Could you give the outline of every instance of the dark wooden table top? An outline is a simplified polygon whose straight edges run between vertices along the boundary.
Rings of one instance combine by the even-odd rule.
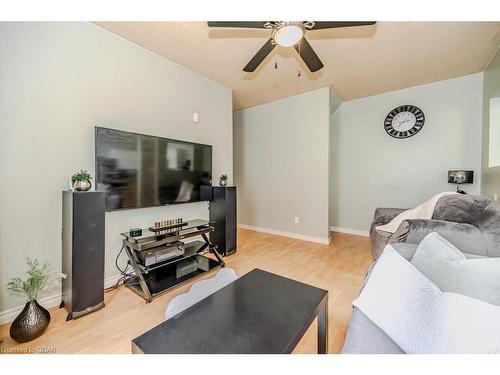
[[[328,292],[318,288],[258,269],[255,269],[206,298],[133,340],[132,344],[133,352],[146,353],[290,353],[318,314],[320,305],[326,303]]]

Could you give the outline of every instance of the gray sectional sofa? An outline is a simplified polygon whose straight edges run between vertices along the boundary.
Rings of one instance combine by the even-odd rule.
[[[386,224],[404,209],[380,208],[376,210],[370,233],[371,237],[372,253],[375,260],[379,257],[388,242],[405,258],[410,261],[413,257],[418,244],[426,235],[432,232],[436,232],[460,249],[468,258],[487,257],[500,257],[500,204],[485,198],[469,195],[450,195],[441,198],[437,203],[432,220],[408,220],[402,223],[396,232],[392,234],[376,230],[376,226]],[[352,313],[346,338],[342,353],[347,354],[404,354],[404,351],[358,309],[354,308]],[[365,283],[369,282],[370,270],[366,276]]]
[[[371,249],[374,260],[378,258],[388,243],[402,243],[417,244],[429,233],[436,232],[458,248],[473,255],[496,257],[500,257],[500,204],[484,197],[469,195],[456,194],[442,197],[437,201],[432,220],[424,220],[420,219],[403,221],[397,231],[393,234],[376,229],[376,227],[387,223],[406,209],[384,208],[376,209],[373,222],[370,229]]]

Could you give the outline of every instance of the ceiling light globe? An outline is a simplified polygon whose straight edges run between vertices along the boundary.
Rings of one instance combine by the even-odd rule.
[[[276,30],[273,36],[274,41],[279,45],[285,47],[290,47],[296,44],[300,41],[304,34],[304,32],[302,28],[296,25],[286,25],[276,29]]]

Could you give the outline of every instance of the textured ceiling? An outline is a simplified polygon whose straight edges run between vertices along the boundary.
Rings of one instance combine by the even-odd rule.
[[[372,26],[328,30],[308,31],[306,36],[326,67],[315,73],[309,72],[293,48],[277,47],[254,73],[244,73],[242,69],[270,36],[268,30],[230,29],[211,29],[203,22],[95,22],[100,26],[108,30],[233,89],[233,108],[237,110],[326,86],[332,87],[342,99],[348,100],[472,73],[484,70],[500,44],[500,22],[380,22]]]

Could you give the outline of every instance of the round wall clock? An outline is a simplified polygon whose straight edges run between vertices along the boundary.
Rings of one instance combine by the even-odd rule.
[[[413,105],[402,105],[392,110],[386,117],[384,123],[384,130],[391,136],[398,139],[402,139],[410,137],[419,132],[423,126],[425,121],[425,116],[421,109]]]

